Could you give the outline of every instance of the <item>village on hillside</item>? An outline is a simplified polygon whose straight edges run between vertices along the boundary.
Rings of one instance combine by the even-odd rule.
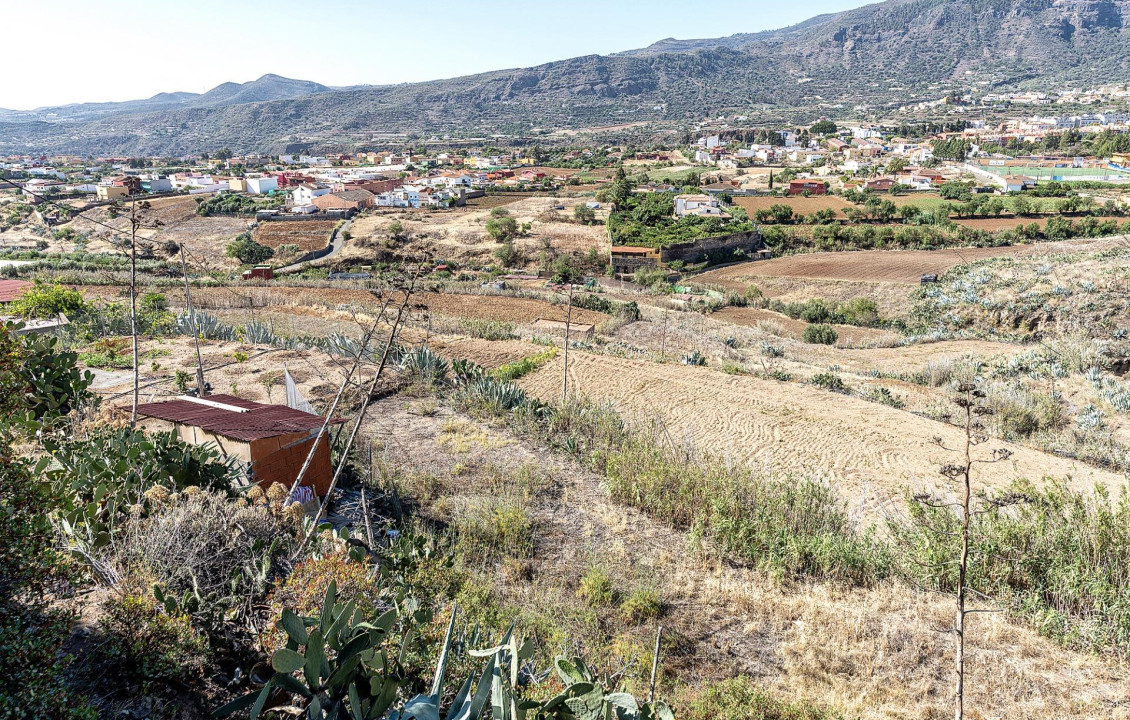
[[[0,643],[12,669],[0,672],[0,719],[103,720],[282,720],[849,720],[1037,718],[1130,720],[1130,89],[1106,82],[1091,89],[970,80],[978,89],[873,107],[811,102],[810,112],[787,121],[767,102],[738,112],[580,127],[411,132],[358,129],[368,140],[335,139],[296,127],[285,144],[205,147],[172,156],[13,151],[0,109]],[[644,51],[624,62],[662,66]],[[725,44],[695,58],[728,57]]]

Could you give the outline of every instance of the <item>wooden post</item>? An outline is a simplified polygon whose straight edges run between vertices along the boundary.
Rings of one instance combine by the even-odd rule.
[[[192,303],[184,253],[184,247],[182,242],[180,245],[180,255],[186,295],[186,305],[189,317],[195,345],[195,350],[197,358],[197,375],[198,397],[203,397],[206,393],[203,367],[199,339],[199,335]]]
[[[658,662],[660,647],[660,643],[663,626],[659,625],[657,629],[656,638],[654,647],[650,681],[650,685],[648,702],[653,702],[655,698],[655,692],[657,676]]]

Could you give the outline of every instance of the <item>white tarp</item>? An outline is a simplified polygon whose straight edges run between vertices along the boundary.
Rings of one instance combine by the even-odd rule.
[[[314,414],[314,411],[312,407],[299,391],[293,378],[284,365],[284,377],[286,393],[286,403],[288,407],[309,413]]]

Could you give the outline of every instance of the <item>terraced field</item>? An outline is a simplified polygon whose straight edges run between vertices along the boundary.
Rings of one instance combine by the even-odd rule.
[[[733,461],[762,465],[774,472],[825,478],[843,494],[852,509],[875,517],[907,488],[940,487],[937,467],[954,459],[931,441],[940,436],[949,447],[956,447],[961,435],[957,428],[855,397],[834,394],[810,385],[728,375],[714,370],[573,352],[570,356],[570,387],[580,394],[609,401],[634,422],[661,421],[672,441],[716,452]],[[978,483],[1000,487],[1021,476],[1037,481],[1045,477],[1063,479],[1080,491],[1099,481],[1118,488],[1122,480],[1118,475],[1003,441],[991,447],[1007,447],[1015,453],[1009,462],[979,468]],[[547,401],[559,397],[563,361],[560,356],[520,382],[524,388]]]

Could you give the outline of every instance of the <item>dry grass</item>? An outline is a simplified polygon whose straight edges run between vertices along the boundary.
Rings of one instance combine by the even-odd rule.
[[[410,415],[392,398],[380,402],[366,428],[382,444],[387,461],[405,472],[432,478],[418,488],[428,504],[420,510],[460,523],[490,495],[517,497],[535,528],[532,551],[522,572],[510,572],[511,563],[483,568],[475,587],[489,593],[488,602],[502,604],[504,622],[520,617],[520,630],[535,631],[546,652],[580,652],[600,669],[626,668],[625,683],[638,693],[646,691],[647,655],[656,622],[664,624],[666,641],[660,669],[661,695],[683,702],[706,682],[745,673],[783,698],[806,699],[841,708],[848,716],[874,720],[952,717],[950,644],[947,636],[936,631],[950,620],[950,603],[941,598],[890,585],[861,591],[822,583],[782,586],[754,571],[720,560],[709,547],[609,500],[598,478],[521,439],[496,449],[476,445],[456,458],[433,440],[449,424],[502,441],[507,433],[441,409],[433,418]],[[1051,717],[1069,720],[1130,717],[1130,677],[1126,668],[1064,649],[997,614],[973,617],[967,640],[976,653],[969,662],[967,705],[970,719]],[[660,618],[638,624],[625,621],[619,597],[636,586],[654,589],[664,600]],[[592,608],[580,596],[581,580],[593,567],[606,576],[613,591]],[[532,467],[549,479],[530,492],[522,482],[500,481],[527,475]],[[464,596],[464,609],[473,612],[475,597]]]
[[[711,314],[712,318],[723,322],[766,329],[775,335],[800,340],[808,323],[802,320],[790,318],[782,314],[768,310],[748,307],[728,307]],[[900,341],[901,335],[887,330],[846,325],[833,325],[838,337],[836,347],[862,347],[893,346]]]
[[[594,355],[578,351],[570,354],[569,383],[574,392],[610,402],[627,417],[639,421],[662,421],[673,442],[722,453],[729,460],[826,478],[849,500],[853,511],[875,518],[908,487],[917,489],[937,485],[937,468],[953,459],[931,441],[939,436],[952,447],[959,440],[957,428],[863,399],[831,393],[807,384],[779,382],[752,377],[729,375],[711,369]],[[1097,480],[1119,488],[1121,476],[1020,446],[1002,443],[1015,453],[1010,462],[985,469],[982,483],[1001,488],[1020,476],[1036,480],[1047,477],[1068,479],[1073,488],[1084,489]],[[559,356],[519,382],[526,390],[548,401],[560,396],[562,360]]]
[[[483,265],[495,262],[493,253],[500,245],[488,236],[486,228],[494,198],[482,198],[489,202],[461,209],[447,210],[388,210],[362,216],[353,222],[350,230],[356,241],[348,244],[343,252],[342,258],[364,260],[427,257],[452,261],[462,264]],[[530,223],[530,234],[515,239],[515,246],[524,256],[526,265],[534,263],[542,249],[547,246],[557,253],[586,252],[591,248],[605,253],[608,241],[602,225],[585,226],[571,222],[574,206],[585,200],[533,196],[505,197],[505,208],[519,224]],[[407,239],[387,246],[388,226],[400,221]],[[553,210],[557,206],[565,206],[562,211]]]

